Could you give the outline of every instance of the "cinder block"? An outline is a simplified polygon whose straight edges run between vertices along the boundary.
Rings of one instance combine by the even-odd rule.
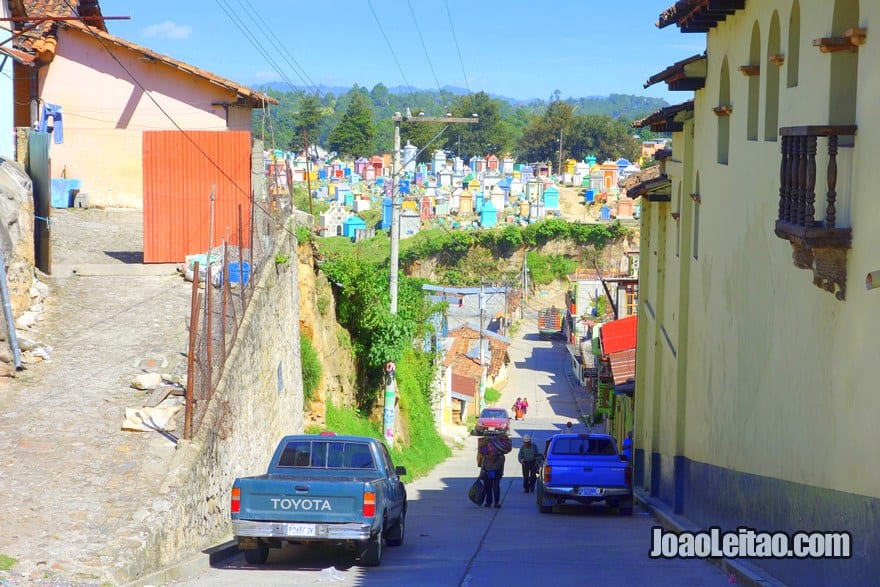
[[[73,207],[76,208],[88,208],[88,193],[78,192],[74,198]]]

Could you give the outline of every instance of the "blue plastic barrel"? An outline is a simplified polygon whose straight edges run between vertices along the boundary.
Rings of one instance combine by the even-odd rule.
[[[230,263],[228,266],[228,278],[230,283],[241,283],[245,286],[249,280],[250,268],[249,263],[245,262],[240,263]]]

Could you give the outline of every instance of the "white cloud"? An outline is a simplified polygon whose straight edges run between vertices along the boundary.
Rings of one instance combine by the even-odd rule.
[[[167,21],[146,27],[141,32],[145,37],[180,40],[188,38],[191,34],[193,30],[190,26],[182,25],[176,23],[172,21]]]

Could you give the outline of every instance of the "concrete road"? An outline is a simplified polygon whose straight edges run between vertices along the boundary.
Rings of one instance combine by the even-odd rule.
[[[578,404],[564,369],[567,358],[563,343],[541,340],[529,325],[534,324],[527,311],[524,331],[514,340],[511,349],[511,378],[498,405],[510,407],[518,396],[529,398],[530,409],[525,421],[513,421],[514,452],[508,457],[502,485],[502,508],[478,508],[467,499],[467,490],[478,471],[475,462],[476,438],[471,437],[431,474],[408,485],[409,501],[408,528],[404,546],[385,549],[380,568],[361,568],[337,550],[290,547],[271,552],[268,564],[258,568],[248,565],[240,554],[235,554],[199,575],[174,584],[183,586],[292,585],[332,583],[353,586],[390,585],[455,586],[622,585],[727,585],[728,577],[708,562],[697,560],[653,560],[649,558],[651,528],[659,522],[638,506],[633,517],[623,517],[602,507],[556,506],[552,515],[538,513],[534,494],[524,494],[516,453],[522,434],[530,433],[543,450],[543,439],[564,426],[567,419],[577,423]]]

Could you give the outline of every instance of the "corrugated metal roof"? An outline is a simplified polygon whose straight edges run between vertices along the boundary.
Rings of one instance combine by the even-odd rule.
[[[629,380],[634,380],[635,376],[636,356],[636,348],[608,354],[611,366],[613,378],[615,385],[626,383]]]
[[[633,315],[625,318],[604,323],[600,332],[602,352],[608,355],[625,350],[636,348],[637,326],[638,315]]]

